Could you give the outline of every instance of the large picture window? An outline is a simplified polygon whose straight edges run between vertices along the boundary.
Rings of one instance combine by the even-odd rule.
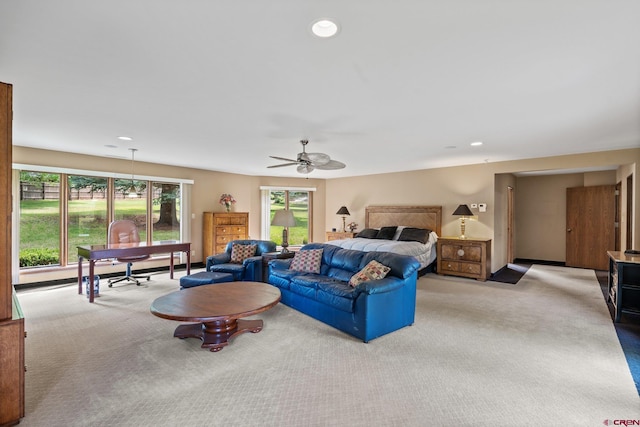
[[[21,170],[20,175],[19,244],[20,269],[48,266],[65,266],[77,263],[77,246],[82,245],[107,243],[107,234],[110,221],[121,219],[130,219],[136,223],[142,240],[148,243],[160,241],[181,241],[181,232],[190,233],[189,229],[181,228],[182,183],[111,177]]]

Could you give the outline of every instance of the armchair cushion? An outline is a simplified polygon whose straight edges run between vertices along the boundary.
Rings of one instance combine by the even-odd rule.
[[[230,258],[231,263],[241,264],[246,259],[254,256],[256,252],[257,245],[253,244],[248,244],[246,245],[233,243]]]
[[[249,239],[245,240],[236,240],[228,243],[224,253],[222,253],[207,257],[206,262],[206,271],[212,272],[229,273],[233,275],[234,281],[262,281],[262,254],[266,252],[274,252],[276,249],[276,244],[270,241],[256,240]],[[232,258],[234,245],[239,246],[254,246],[254,254],[245,258],[238,263],[232,261]]]

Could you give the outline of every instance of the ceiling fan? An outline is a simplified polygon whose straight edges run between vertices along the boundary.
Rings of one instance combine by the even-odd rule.
[[[341,169],[347,166],[343,163],[332,159],[326,154],[322,153],[307,153],[305,149],[309,141],[307,140],[301,140],[302,148],[302,152],[297,154],[297,160],[274,156],[268,156],[278,160],[288,162],[283,164],[268,166],[268,168],[272,168],[297,165],[297,172],[304,174],[307,174],[316,169],[323,170],[330,170]]]

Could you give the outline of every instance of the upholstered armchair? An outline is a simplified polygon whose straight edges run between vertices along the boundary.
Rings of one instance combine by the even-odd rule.
[[[215,272],[231,273],[234,277],[234,281],[262,281],[262,253],[276,252],[276,243],[271,241],[248,239],[250,240],[236,240],[228,243],[224,253],[214,255],[206,258],[206,271]]]

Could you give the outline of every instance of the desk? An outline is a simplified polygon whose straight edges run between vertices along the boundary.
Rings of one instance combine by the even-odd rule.
[[[174,264],[173,255],[174,252],[185,252],[187,256],[186,268],[188,276],[190,273],[190,243],[156,243],[149,245],[142,243],[131,243],[100,245],[96,245],[78,246],[78,284],[79,294],[83,293],[82,284],[83,270],[82,263],[85,258],[89,261],[89,281],[90,285],[89,302],[94,303],[94,272],[95,264],[96,260],[147,255],[162,253],[170,253],[170,278],[173,279]]]
[[[609,261],[608,284],[608,301],[612,303],[614,308],[614,322],[620,322],[622,313],[640,314],[640,255],[629,255],[619,251],[608,251]]]

